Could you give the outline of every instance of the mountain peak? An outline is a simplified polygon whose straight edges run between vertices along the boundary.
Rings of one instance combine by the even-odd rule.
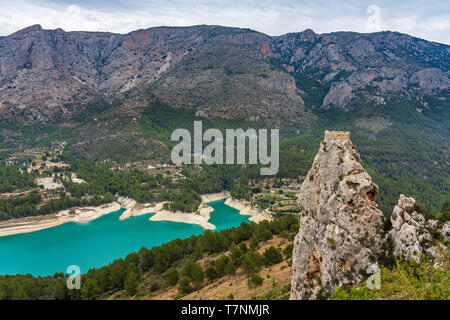
[[[16,32],[15,34],[23,34],[31,32],[39,31],[43,31],[43,29],[41,25],[40,24],[36,24],[22,29]]]
[[[301,32],[304,34],[312,35],[316,35],[316,34],[312,29],[308,28],[309,29],[305,29],[305,30]]]

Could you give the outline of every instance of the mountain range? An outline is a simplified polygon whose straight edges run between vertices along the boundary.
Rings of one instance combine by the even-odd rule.
[[[448,166],[450,126],[449,87],[450,46],[391,31],[372,33],[338,32],[319,34],[309,30],[272,37],[250,29],[203,25],[188,27],[158,27],[121,34],[98,32],[66,32],[62,29],[45,30],[38,24],[0,38],[0,159],[30,147],[65,141],[69,152],[77,157],[95,160],[112,159],[119,162],[142,159],[160,161],[166,160],[170,147],[170,133],[174,128],[191,126],[194,119],[204,120],[205,126],[226,127],[276,127],[281,129],[283,151],[296,153],[293,162],[305,162],[304,168],[309,168],[313,156],[303,156],[302,151],[311,152],[320,140],[324,129],[352,131],[353,142],[362,146],[360,153],[372,176],[387,194],[403,191],[435,209],[450,195]],[[399,195],[391,194],[393,204]]]
[[[127,100],[146,89],[151,89],[158,98],[174,107],[193,108],[198,116],[213,118],[231,118],[242,117],[254,121],[262,120],[276,122],[286,120],[304,123],[315,119],[311,109],[351,108],[359,100],[383,106],[395,98],[416,102],[422,110],[429,108],[442,108],[448,103],[450,47],[394,32],[363,34],[351,32],[338,32],[327,34],[317,34],[310,30],[273,37],[251,30],[216,26],[162,27],[139,30],[124,35],[98,32],[66,32],[61,29],[45,30],[38,24],[0,39],[0,117],[28,123],[46,123],[61,120],[69,121],[75,116],[94,107],[106,108],[120,101]],[[429,96],[435,97],[440,103],[430,103]]]

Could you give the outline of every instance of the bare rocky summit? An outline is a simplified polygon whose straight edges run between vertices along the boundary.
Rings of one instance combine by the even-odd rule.
[[[379,232],[384,228],[385,216],[377,207],[375,200],[378,188],[369,175],[362,167],[360,157],[351,141],[349,132],[326,131],[324,140],[321,144],[312,166],[301,188],[298,199],[301,210],[300,230],[294,240],[293,269],[291,299],[315,299],[320,294],[326,295],[332,293],[337,286],[361,282],[366,274],[368,267],[377,261],[378,256],[382,255],[384,247],[384,236]]]

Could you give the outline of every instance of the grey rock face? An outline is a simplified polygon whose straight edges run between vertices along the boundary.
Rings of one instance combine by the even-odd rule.
[[[336,82],[332,83],[331,87],[328,93],[325,97],[323,101],[322,107],[328,107],[334,105],[341,107],[345,107],[354,97],[354,91],[353,93],[354,88],[346,82]]]
[[[356,102],[367,101],[373,102],[378,105],[383,105],[390,100],[394,100],[400,98],[406,100],[419,100],[426,108],[426,100],[424,96],[431,94],[437,95],[448,105],[448,98],[445,90],[448,90],[449,46],[429,42],[394,32],[383,32],[366,35],[349,32],[334,32],[336,33],[318,35],[308,41],[304,40],[301,33],[285,35],[278,38],[279,46],[274,45],[275,50],[274,55],[281,58],[286,63],[291,65],[321,83],[327,83],[331,84],[327,93],[322,101],[322,108],[330,108],[351,109]]]
[[[141,87],[159,78],[171,64],[178,62],[188,49],[199,41],[199,35],[196,28],[155,28],[148,30],[140,30],[124,35],[96,32],[65,32],[61,29],[51,30],[44,30],[37,25],[19,31],[0,40],[0,98],[3,104],[0,116],[5,117],[23,119],[30,122],[45,122],[60,117],[67,118],[92,103],[100,101],[110,102],[134,88]]]
[[[314,120],[314,116],[304,105],[309,103],[313,107],[350,109],[360,98],[381,106],[394,98],[416,100],[426,108],[426,95],[436,95],[444,106],[448,105],[449,46],[430,42],[394,32],[364,34],[341,32],[319,35],[310,30],[273,37],[247,29],[228,28],[218,26],[162,27],[139,30],[124,35],[98,32],[66,32],[60,29],[46,31],[37,24],[0,39],[0,118],[14,119],[23,122],[51,122],[59,119],[68,120],[90,108],[95,111],[136,96],[149,89],[162,101],[179,108],[198,108],[212,117],[257,119],[278,124],[287,121],[308,123]],[[320,102],[307,102],[311,84],[329,91],[320,92]]]
[[[445,242],[449,242],[450,240],[450,222],[448,222],[444,224],[441,230],[441,235],[442,233]]]
[[[393,253],[395,257],[402,257],[403,259],[407,259],[411,258],[418,261],[425,255],[434,258],[436,255],[435,250],[430,231],[437,228],[437,221],[432,219],[428,220],[420,213],[415,205],[416,202],[413,198],[407,197],[401,194],[398,203],[395,207],[391,216],[392,229],[389,234],[393,241],[394,245],[394,251]]]
[[[385,240],[382,232],[385,220],[383,213],[378,209],[375,200],[378,188],[360,162],[360,157],[351,141],[349,132],[325,131],[325,137],[315,158],[311,169],[302,185],[298,199],[301,210],[300,230],[294,241],[293,261],[292,265],[293,271],[291,293],[291,299],[316,299],[320,291],[324,294],[331,294],[338,285],[357,283],[363,279],[368,267],[377,261],[378,256],[383,255]]]
[[[435,89],[445,90],[449,89],[450,85],[450,80],[448,74],[449,73],[445,73],[439,69],[435,68],[431,68],[427,69],[424,69],[414,73],[410,80],[411,84],[417,84],[419,87],[430,90]]]

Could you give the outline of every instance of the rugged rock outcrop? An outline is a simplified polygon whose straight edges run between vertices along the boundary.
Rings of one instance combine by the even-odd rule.
[[[444,242],[450,242],[450,222],[446,222],[443,226],[441,230],[441,234],[442,234]]]
[[[384,228],[386,219],[384,215],[377,207],[375,200],[378,188],[361,164],[360,157],[351,141],[349,132],[331,131],[325,131],[325,137],[315,158],[311,169],[302,185],[298,199],[301,211],[300,229],[294,240],[293,263],[293,274],[291,292],[291,299],[316,299],[321,293],[325,296],[333,292],[337,286],[361,282],[367,274],[367,268],[376,262],[380,256],[384,256],[385,240]]]
[[[420,211],[421,210],[413,198],[407,197],[402,194],[399,199],[390,218],[392,225],[392,229],[389,233],[394,245],[393,252],[393,256],[407,259],[411,258],[418,261],[423,257],[427,256],[433,259],[437,257],[437,249],[439,245],[434,240],[432,235],[433,231],[442,233],[445,240],[445,224],[442,231],[438,230],[438,221],[433,219],[426,219]]]
[[[447,247],[450,236],[450,223],[441,217],[437,220],[426,215],[414,199],[401,194],[390,218],[379,210],[375,201],[378,188],[361,164],[360,157],[351,141],[349,132],[335,131],[325,131],[325,136],[311,168],[301,187],[298,199],[301,210],[300,229],[294,240],[293,258],[292,267],[293,271],[291,291],[291,299],[313,299],[329,296],[337,286],[356,284],[362,281],[374,270],[374,266],[398,258],[406,260],[412,259],[418,262],[424,258],[431,259],[437,267],[445,265]]]

